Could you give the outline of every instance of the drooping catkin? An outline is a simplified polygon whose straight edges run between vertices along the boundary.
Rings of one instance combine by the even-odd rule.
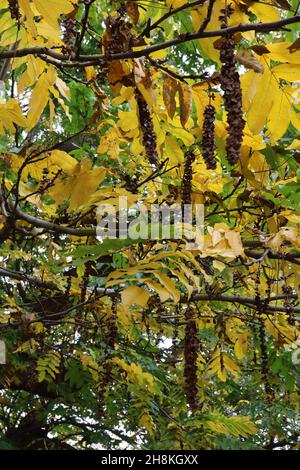
[[[267,347],[265,331],[263,320],[261,318],[259,328],[259,336],[261,355],[261,372],[264,384],[265,391],[267,400],[270,401],[273,397],[274,399],[274,393],[272,388],[270,384],[269,378],[270,372],[268,355],[267,351]]]
[[[21,14],[19,8],[19,4],[17,0],[8,0],[9,9],[11,16],[12,19],[17,19],[15,20],[19,21],[21,17]]]
[[[293,288],[291,286],[287,285],[283,285],[282,287],[282,291],[285,295],[284,304],[285,309],[288,316],[288,323],[291,325],[295,325],[294,307],[292,297],[293,292]]]
[[[63,21],[64,31],[63,37],[63,41],[65,45],[64,49],[66,49],[66,51],[70,51],[74,47],[76,36],[76,20],[70,16],[66,16]]]
[[[139,121],[142,133],[142,142],[146,152],[147,159],[151,165],[158,166],[159,161],[157,149],[157,141],[156,136],[153,125],[151,114],[148,106],[143,96],[140,91],[136,87],[135,92],[135,97],[137,104]]]
[[[198,395],[197,390],[197,358],[199,346],[199,343],[197,335],[197,327],[195,319],[193,317],[193,308],[188,307],[185,313],[186,325],[185,329],[184,352],[184,357],[185,361],[184,368],[184,378],[185,382],[184,385],[187,401],[191,409],[194,411],[199,407]]]
[[[222,64],[220,80],[221,86],[224,93],[225,108],[227,112],[227,132],[226,149],[227,161],[232,165],[236,164],[240,156],[241,147],[243,136],[243,131],[245,124],[243,117],[242,104],[242,95],[239,75],[236,68],[235,45],[234,39],[231,37],[225,37],[223,41],[220,53],[220,57]]]
[[[205,107],[203,118],[202,143],[202,155],[207,168],[212,170],[216,168],[216,163],[217,165],[215,154],[215,115],[216,111],[213,105],[210,104]]]
[[[110,360],[117,340],[118,331],[117,324],[117,299],[113,298],[112,302],[111,311],[111,316],[107,324],[107,331],[105,336],[106,346],[105,357],[103,365],[103,373],[102,378],[99,384],[98,393],[98,401],[100,408],[102,408],[105,398],[108,386],[111,382],[112,378],[112,364]]]
[[[185,155],[184,173],[182,181],[182,190],[181,188],[182,196],[182,203],[185,204],[191,204],[192,183],[192,179],[193,175],[192,165],[195,159],[195,155],[192,151],[188,151]]]

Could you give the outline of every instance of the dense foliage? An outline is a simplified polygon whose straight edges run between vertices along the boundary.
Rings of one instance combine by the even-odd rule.
[[[0,365],[0,449],[132,448],[137,449],[269,449],[299,447],[299,318],[298,293],[300,281],[300,52],[298,0],[194,0],[0,0],[0,338],[6,346],[6,363]],[[188,246],[186,238],[165,235],[115,238],[96,238],[97,208],[105,203],[114,208],[118,224],[123,213],[120,205],[124,198],[141,209],[139,231],[150,228],[142,212],[155,205],[204,205],[204,243]]]

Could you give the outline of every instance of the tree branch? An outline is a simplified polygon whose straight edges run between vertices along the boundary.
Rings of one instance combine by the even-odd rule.
[[[218,301],[231,303],[235,304],[236,303],[240,304],[252,309],[257,309],[257,300],[252,297],[241,296],[235,295],[229,296],[221,294],[211,294],[213,295],[199,294],[196,293],[191,296],[191,301]],[[277,312],[287,313],[287,308],[283,306],[274,306],[267,303],[274,301],[283,300],[287,297],[283,295],[280,295],[269,298],[271,299],[261,299],[261,302],[264,303],[264,312],[273,313],[279,313]],[[293,307],[293,313],[300,313],[300,307]],[[298,298],[297,294],[292,294],[290,297],[294,299]]]
[[[182,296],[181,303],[185,303],[189,301],[218,301],[231,303],[235,304],[235,303],[243,305],[247,307],[256,309],[257,299],[254,297],[236,295],[212,294],[206,294],[194,293],[189,300],[186,296]],[[60,290],[54,283],[46,282],[39,278],[10,270],[6,268],[0,268],[0,275],[17,280],[30,282],[40,287],[58,291]],[[271,302],[275,302],[285,300],[286,296],[287,295],[281,294],[264,299],[260,299],[263,304],[264,302],[264,311],[272,313],[282,312],[286,314],[287,310],[285,306],[276,306],[270,305]],[[107,295],[112,297],[121,295],[120,294],[119,290],[103,288],[96,288],[96,295],[101,297]],[[300,307],[293,307],[293,313],[300,313]],[[295,300],[299,298],[297,294],[292,294],[288,297]]]
[[[164,21],[174,15],[184,10],[192,8],[199,5],[203,5],[204,4],[206,0],[197,0],[191,3],[187,3],[177,8],[173,9],[172,8],[166,13],[151,25],[151,23],[148,24],[146,28],[142,31],[141,36],[144,37],[144,36],[149,37],[150,32],[158,27]]]
[[[266,256],[272,259],[282,259],[288,261],[289,261],[295,264],[300,265],[300,254],[298,253],[284,253],[286,254],[280,253],[276,253],[272,251],[269,251]],[[249,250],[245,250],[245,252],[246,256],[257,259],[259,259],[262,257],[263,253],[261,252]]]
[[[76,55],[77,57],[80,55],[80,51],[82,43],[86,30],[88,22],[89,12],[90,9],[95,0],[89,0],[88,2],[84,2],[84,7],[85,11],[84,12],[84,16],[82,22],[82,27],[78,42]]]
[[[0,59],[15,57],[23,57],[27,55],[42,55],[44,61],[46,56],[62,61],[67,61],[64,63],[59,63],[55,65],[70,67],[85,67],[88,65],[102,65],[108,61],[145,57],[152,53],[193,40],[204,38],[216,37],[232,35],[236,33],[252,31],[259,32],[269,32],[279,30],[288,25],[300,22],[300,14],[294,16],[273,22],[261,23],[257,23],[241,24],[218,30],[210,31],[203,31],[192,33],[184,33],[173,39],[165,42],[147,47],[141,50],[131,51],[113,54],[108,57],[103,55],[79,55],[77,58],[76,54],[65,55],[47,47],[35,47],[19,49],[14,51],[6,51],[0,52]]]
[[[27,281],[34,284],[46,289],[57,290],[59,290],[57,286],[54,283],[50,282],[46,282],[41,279],[37,277],[14,271],[12,271],[6,268],[1,267],[0,270],[0,275],[2,276],[21,281]]]

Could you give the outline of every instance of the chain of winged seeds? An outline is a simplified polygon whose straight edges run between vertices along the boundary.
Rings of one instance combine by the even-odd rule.
[[[202,142],[202,155],[207,168],[212,170],[216,168],[216,163],[217,165],[215,154],[215,115],[216,111],[214,105],[208,104],[205,108],[203,116]]]
[[[137,103],[138,111],[138,116],[141,129],[142,133],[142,142],[145,149],[148,160],[151,165],[157,166],[159,162],[158,158],[157,145],[157,141],[149,108],[143,96],[139,90],[135,88],[135,98]]]
[[[187,401],[191,409],[195,410],[199,407],[199,403],[197,395],[197,363],[196,365],[198,351],[199,347],[199,343],[197,335],[197,327],[195,319],[193,317],[193,309],[190,307],[188,307],[185,313],[186,325],[185,329],[184,352],[184,357],[185,361],[184,368],[185,390]]]
[[[70,16],[66,16],[63,21],[64,31],[63,37],[63,41],[67,50],[71,50],[73,48],[76,36],[76,30],[75,28],[76,24],[76,20]]]
[[[235,44],[233,37],[225,37],[220,52],[220,57],[222,64],[220,80],[224,94],[225,108],[227,112],[227,130],[228,134],[226,142],[226,152],[228,162],[232,165],[236,164],[239,159],[243,135],[243,131],[245,124],[243,117],[242,106],[242,95],[239,75],[236,69]]]
[[[117,326],[117,300],[114,298],[112,302],[111,313],[112,314],[107,323],[107,328],[108,328],[106,336],[106,344],[108,349],[106,352],[106,357],[103,366],[103,376],[99,386],[98,399],[101,408],[105,398],[107,388],[111,381],[112,377],[112,365],[110,361],[111,355],[114,349],[117,338],[118,331]]]
[[[188,306],[185,312],[185,316],[186,324],[185,328],[184,351],[184,385],[187,402],[192,410],[196,410],[199,405],[197,395],[197,364],[196,364],[199,345],[197,334],[197,327],[195,319],[193,317],[193,309]],[[182,202],[184,205],[191,204],[192,180],[193,174],[192,165],[195,159],[195,155],[191,150],[185,153],[185,160],[184,173],[182,183]]]
[[[17,0],[8,0],[10,14],[12,19],[16,19],[18,21],[20,20],[21,16],[19,8],[19,5]]]
[[[261,353],[261,372],[264,384],[265,391],[266,395],[268,401],[271,401],[274,397],[274,393],[269,380],[270,370],[269,365],[269,361],[268,357],[266,340],[265,329],[264,323],[262,319],[260,319],[259,332],[259,337]]]
[[[291,286],[285,285],[283,286],[282,287],[282,291],[285,295],[286,296],[284,300],[284,306],[286,310],[288,317],[288,321],[290,325],[294,325],[295,323],[294,308],[291,296],[292,296],[293,292],[293,288]]]
[[[188,151],[185,155],[184,173],[182,181],[182,187],[181,191],[182,195],[182,203],[185,204],[191,204],[192,181],[193,174],[192,165],[195,159],[195,155],[192,151]]]

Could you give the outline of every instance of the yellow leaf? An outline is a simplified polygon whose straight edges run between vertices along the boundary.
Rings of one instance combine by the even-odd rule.
[[[209,98],[208,94],[205,90],[207,88],[205,84],[201,84],[199,85],[194,85],[192,89],[192,91],[193,99],[196,105],[197,115],[197,123],[200,128],[202,128],[203,122],[203,115],[205,107],[209,104]]]
[[[282,62],[292,64],[300,64],[300,50],[297,50],[293,52],[291,52],[290,48],[293,44],[289,42],[277,42],[275,43],[266,45],[269,52],[267,55],[268,59],[272,59],[274,61],[278,62]]]
[[[123,130],[121,131],[127,132],[134,129],[138,129],[139,124],[137,115],[136,110],[130,110],[132,111],[127,112],[119,110],[118,114],[120,119],[118,123],[119,127]]]
[[[250,419],[250,417],[246,416],[226,416],[215,412],[210,414],[209,418],[212,418],[205,423],[213,430],[213,431],[227,435],[231,434],[235,436],[240,436],[246,438],[250,434],[254,434],[258,431],[255,425]]]
[[[262,22],[267,22],[278,21],[280,18],[279,10],[272,6],[273,5],[268,5],[262,4],[258,2],[253,3],[251,2],[250,6],[249,4],[249,9],[256,15],[258,20]]]
[[[269,334],[275,338],[277,340],[278,340],[279,332],[278,328],[276,328],[276,327],[273,322],[272,322],[268,319],[267,318],[264,322],[265,327]]]
[[[211,40],[211,38],[207,38],[201,39],[199,41],[200,46],[207,56],[214,61],[220,65],[219,55],[219,51],[214,47],[214,41]],[[195,31],[199,30],[203,22],[207,16],[207,1],[200,9],[196,9],[191,11],[192,23]],[[214,24],[217,22],[213,21],[213,25],[210,21],[207,30],[219,29],[219,25]],[[214,38],[217,40],[219,37]],[[212,17],[214,19],[214,13]]]
[[[274,90],[278,88],[277,82],[273,78],[272,74],[268,68],[266,68],[264,74],[256,74],[253,72],[247,72],[252,74],[252,76],[256,83],[256,88],[254,91],[254,95],[250,102],[250,105],[247,111],[247,120],[248,126],[252,133],[256,135],[260,133],[266,123],[270,111],[273,103]],[[243,79],[241,82],[243,86]]]
[[[244,251],[243,246],[241,239],[240,233],[234,230],[230,230],[230,231],[224,233],[225,238],[228,242],[233,251],[235,252],[237,256],[239,256],[243,255]]]
[[[178,303],[180,300],[180,293],[178,289],[176,288],[176,284],[170,277],[163,273],[158,271],[153,271],[153,275],[159,280],[164,287],[171,295],[173,297],[174,303]]]
[[[187,3],[187,0],[166,0],[166,5],[170,8],[174,9],[178,8]]]
[[[34,330],[35,334],[39,334],[45,332],[46,329],[45,328],[42,322],[36,322],[32,324],[32,329]]]
[[[300,248],[300,238],[298,229],[295,227],[282,227],[276,235],[270,237],[267,242],[266,245],[275,251],[279,251],[278,250],[285,240],[289,241],[291,244],[297,248]]]
[[[227,371],[231,373],[235,377],[238,375],[239,369],[238,365],[234,363],[234,362],[228,355],[223,352],[218,348],[213,354],[210,361],[207,369],[207,373],[212,375],[216,374],[221,381],[225,382],[227,378]]]
[[[52,0],[50,5],[48,0],[34,0],[34,4],[39,12],[43,17],[45,21],[55,28],[57,27],[58,21],[60,15],[70,13],[74,8],[73,4],[71,0]]]
[[[175,97],[178,90],[178,85],[177,81],[168,75],[165,75],[163,85],[163,98],[165,106],[169,115],[171,119],[173,119],[176,109],[176,101]]]
[[[26,118],[22,115],[22,111],[18,102],[14,99],[10,99],[7,103],[0,103],[0,135],[4,135],[4,128],[8,129],[13,135],[16,131],[14,123],[25,128],[27,124]]]
[[[197,7],[191,11],[192,21],[193,26],[196,32],[203,23],[207,16],[209,2],[207,1],[202,5],[197,8]],[[220,10],[224,8],[224,0],[215,0],[210,21],[206,28],[206,31],[220,30],[220,22],[219,18],[220,14]],[[218,37],[217,37],[212,40],[211,38],[200,39],[199,44],[206,55],[216,62],[220,64],[219,55],[219,51],[215,48],[214,44]],[[229,17],[228,24],[230,26],[242,24],[248,22],[248,16],[240,10],[239,5],[233,2],[232,4],[233,14]],[[247,39],[251,41],[254,37],[252,32],[246,32],[242,35]]]
[[[300,214],[298,213],[296,213],[290,210],[285,210],[287,211],[282,211],[280,215],[285,218],[289,220],[291,222],[296,224],[300,224]],[[297,179],[292,178],[291,181],[295,181]],[[287,184],[284,182],[282,182],[282,184]]]
[[[44,169],[47,169],[49,173],[56,174],[60,170],[71,171],[77,165],[77,161],[67,153],[63,151],[58,150],[54,150],[47,153],[41,155],[39,159],[33,163],[28,163],[24,169],[22,173],[22,179],[27,180],[29,175],[38,181],[42,178]],[[18,171],[24,161],[23,157],[19,155],[11,155],[11,165],[14,171]]]
[[[0,19],[0,29],[1,33],[2,33],[14,25],[14,21],[11,17],[11,15],[9,11],[5,11],[7,12],[2,13]],[[6,8],[6,6],[3,6],[3,8]],[[1,6],[0,8],[2,9]]]
[[[168,300],[172,297],[169,291],[168,291],[160,284],[152,280],[143,278],[143,281],[149,288],[154,290],[155,291],[156,291],[160,298],[160,300],[162,303]]]
[[[141,417],[139,419],[139,425],[145,428],[149,433],[152,437],[154,435],[155,425],[151,416],[147,413],[143,413]]]
[[[295,139],[290,146],[287,147],[288,150],[300,150],[300,141],[299,139]]]
[[[192,104],[192,92],[191,87],[187,84],[183,82],[179,85],[179,91],[180,113],[180,121],[182,126],[185,127],[186,124],[189,118]]]
[[[99,145],[97,148],[97,152],[100,154],[104,154],[106,153],[114,160],[118,159],[120,149],[119,146],[120,138],[117,129],[113,128],[111,128],[103,135],[102,136]]]
[[[27,129],[30,130],[35,126],[39,119],[41,115],[49,100],[49,89],[53,84],[57,75],[52,73],[51,72],[50,68],[47,73],[42,73],[38,81],[35,86],[30,99],[29,106],[29,111],[27,117]]]
[[[248,335],[245,331],[245,333],[239,334],[237,339],[235,343],[234,350],[235,354],[238,359],[242,359],[245,355],[247,351],[248,347]]]
[[[66,84],[61,78],[57,77],[55,81],[55,84],[61,95],[69,101],[70,99],[70,92],[69,88]]]
[[[131,286],[122,291],[121,296],[122,302],[125,309],[126,310],[128,310],[132,304],[136,304],[142,307],[144,307],[147,303],[150,295],[149,294],[146,290],[137,286]]]
[[[260,150],[265,148],[266,144],[264,143],[262,135],[258,134],[259,135],[253,135],[246,123],[244,130],[243,142],[243,146],[247,146],[253,150]]]
[[[274,140],[278,140],[283,136],[287,129],[289,125],[290,121],[290,111],[292,103],[288,98],[284,88],[277,87],[273,91],[273,104],[270,111],[269,118],[267,125],[268,128],[271,133]]]
[[[187,146],[191,146],[194,142],[194,136],[183,128],[172,127],[172,129],[171,131],[173,135],[174,136],[182,140],[183,143]]]
[[[180,146],[178,145],[177,141],[174,137],[167,135],[165,141],[164,151],[164,155],[169,161],[170,166],[176,165],[179,163],[183,163],[184,159],[184,153]]]
[[[36,350],[37,342],[34,338],[31,338],[31,339],[21,344],[14,352],[15,353],[19,352],[28,351],[34,352]]]
[[[237,377],[240,369],[239,370],[239,366],[226,354],[224,354],[224,366],[228,372],[229,371],[233,376]]]
[[[35,25],[33,13],[31,8],[29,0],[19,0],[19,4],[20,8],[23,12],[23,13],[26,18],[26,22],[25,24],[29,31],[32,37],[36,37],[37,33],[36,25]]]
[[[280,78],[286,80],[290,82],[294,82],[300,80],[300,68],[298,64],[281,64],[276,66],[271,69],[273,74],[278,78]]]
[[[50,192],[51,195],[55,200],[59,204],[68,199],[70,200],[69,210],[74,210],[76,209],[85,203],[87,203],[90,197],[96,190],[99,185],[104,180],[106,173],[106,169],[102,167],[96,168],[92,168],[92,162],[88,159],[84,159],[75,166],[71,171],[57,179],[54,187]]]
[[[85,66],[86,79],[87,81],[91,81],[96,77],[96,73],[94,67],[92,66],[87,66],[86,68]]]

